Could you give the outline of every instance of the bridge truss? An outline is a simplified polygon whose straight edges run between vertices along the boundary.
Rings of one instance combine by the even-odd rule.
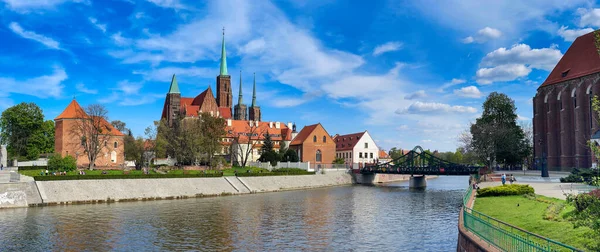
[[[431,154],[424,151],[420,146],[416,146],[414,149],[404,155],[386,163],[365,165],[360,171],[363,174],[373,174],[377,173],[392,174],[428,175],[465,175],[476,174],[481,167],[453,163],[439,158]]]

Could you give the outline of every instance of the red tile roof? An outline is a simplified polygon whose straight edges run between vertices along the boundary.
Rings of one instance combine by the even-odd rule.
[[[313,125],[309,125],[304,127],[292,141],[290,144],[291,145],[299,145],[303,143],[314,130],[319,124],[315,124]]]
[[[107,135],[118,136],[124,136],[124,134],[119,131],[119,130],[115,128],[107,121],[103,118],[99,117],[94,117],[95,121],[96,120],[100,119],[101,121],[100,122],[103,127],[107,129],[107,130],[111,133]]]
[[[219,114],[222,118],[227,119],[231,119],[232,117],[231,109],[227,107],[219,107]]]
[[[380,159],[388,159],[389,157],[388,153],[386,151],[382,150],[380,150],[379,153],[379,155],[378,155]]]
[[[84,110],[78,103],[74,98],[71,102],[60,115],[55,118],[54,120],[65,119],[87,118],[88,116]]]
[[[272,127],[270,127],[270,122],[259,122],[258,130],[254,127],[250,127],[250,122],[242,120],[231,120],[231,126],[226,126],[226,136],[231,138],[233,137],[240,136],[240,142],[247,142],[248,137],[245,133],[252,133],[256,134],[250,138],[253,140],[263,140],[268,131],[271,136],[272,141],[291,141],[291,134],[288,133],[290,130],[285,123],[280,123],[280,127],[278,130],[276,127],[276,122],[272,122]]]
[[[192,105],[201,106],[204,101],[205,98],[208,93],[210,92],[210,95],[213,96],[213,95],[210,85],[208,88],[193,99],[192,104]]]
[[[546,86],[573,79],[595,73],[600,72],[600,56],[595,44],[594,31],[577,38],[569,48],[544,82],[540,87]]]
[[[338,135],[333,139],[336,144],[336,151],[339,151],[352,150],[359,140],[365,133],[366,132],[362,132],[358,133],[354,133],[345,135]]]

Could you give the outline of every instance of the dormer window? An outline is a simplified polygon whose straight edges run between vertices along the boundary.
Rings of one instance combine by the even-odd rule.
[[[567,76],[570,70],[569,68],[568,70],[567,70],[563,72],[562,71],[561,77],[563,78]]]

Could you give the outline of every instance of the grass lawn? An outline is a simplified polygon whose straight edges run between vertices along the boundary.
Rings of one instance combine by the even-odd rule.
[[[504,196],[476,198],[474,208],[477,211],[528,231],[554,240],[581,249],[585,249],[587,244],[591,241],[585,234],[591,230],[586,227],[574,228],[569,217],[574,208],[562,200],[536,195],[536,199],[528,198],[524,196]],[[566,205],[563,209],[555,207],[562,204]]]

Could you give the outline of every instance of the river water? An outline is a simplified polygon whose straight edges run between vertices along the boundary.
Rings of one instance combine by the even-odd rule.
[[[428,187],[424,190],[410,190],[407,182],[371,186],[357,185],[309,190],[222,197],[105,204],[59,206],[0,210],[0,251],[179,251],[183,250],[210,251],[448,251],[456,251],[458,214],[463,193],[468,184],[468,177],[442,177],[427,181]]]

